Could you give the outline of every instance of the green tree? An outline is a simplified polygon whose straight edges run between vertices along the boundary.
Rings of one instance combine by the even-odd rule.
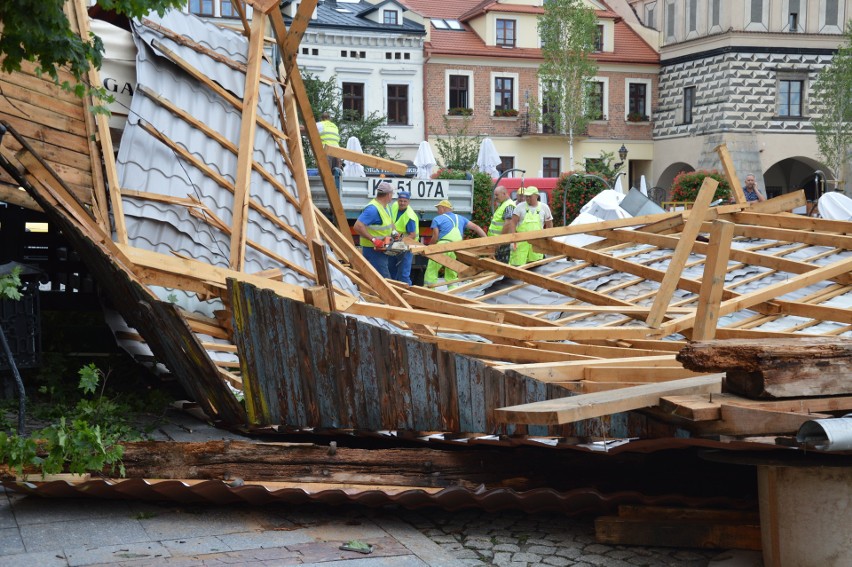
[[[596,74],[597,66],[590,56],[593,50],[597,32],[597,21],[595,13],[580,0],[550,0],[544,3],[544,14],[538,17],[538,30],[541,41],[543,62],[539,68],[539,78],[544,88],[543,102],[539,103],[534,101],[531,107],[547,131],[569,136],[569,169],[574,169],[574,136],[584,130],[589,118],[589,80]]]
[[[813,104],[817,113],[812,122],[816,132],[819,152],[838,180],[843,176],[843,167],[846,162],[852,140],[852,84],[852,20],[847,24],[843,42],[829,65],[821,71],[814,86]]]
[[[387,117],[375,111],[362,117],[350,111],[344,112],[342,106],[342,94],[337,82],[336,75],[324,80],[308,72],[304,72],[303,77],[306,92],[310,101],[313,113],[313,120],[318,121],[323,112],[329,112],[332,122],[338,125],[341,141],[341,145],[345,147],[348,138],[354,136],[359,140],[364,153],[380,157],[393,159],[388,153],[386,146],[391,139],[390,134],[384,129]],[[316,162],[308,144],[304,143],[304,147],[306,163],[310,166],[315,166]]]
[[[435,144],[442,167],[454,169],[467,170],[471,169],[476,162],[483,136],[471,134],[471,120],[468,116],[458,120],[451,121],[444,116],[444,136],[437,138]],[[452,126],[455,122],[458,126]]]
[[[85,76],[91,65],[100,69],[104,48],[101,39],[93,34],[84,39],[72,32],[69,21],[62,9],[66,0],[5,0],[0,3],[0,21],[2,28],[0,35],[0,70],[7,72],[20,71],[22,61],[34,62],[54,80],[58,80],[58,69],[65,65],[78,82],[77,94],[85,92]],[[100,0],[96,3],[105,9],[134,18],[141,17],[152,11],[163,15],[168,8],[185,6],[187,0]]]

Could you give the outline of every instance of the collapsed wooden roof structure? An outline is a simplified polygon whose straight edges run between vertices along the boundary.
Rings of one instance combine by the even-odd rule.
[[[311,428],[426,432],[447,435],[500,433],[561,438],[672,436],[684,428],[698,435],[749,437],[793,432],[811,413],[851,409],[852,396],[786,401],[751,400],[722,392],[721,373],[687,370],[676,357],[689,340],[852,337],[852,223],[789,214],[805,202],[802,191],[760,203],[746,203],[724,147],[719,148],[721,164],[736,193],[736,204],[710,207],[715,184],[708,180],[690,210],[522,234],[548,257],[519,269],[493,260],[494,246],[521,238],[509,235],[422,247],[415,250],[457,270],[464,281],[452,291],[403,286],[380,277],[353,244],[325,154],[395,171],[399,164],[321,144],[295,58],[316,0],[302,2],[288,30],[275,1],[249,0],[255,12],[239,33],[176,12],[134,23],[139,83],[116,163],[105,117],[88,113],[89,102],[66,93],[28,68],[0,78],[4,134],[0,150],[2,201],[44,210],[71,240],[128,326],[116,338],[147,361],[163,363],[211,418],[252,431]],[[332,207],[332,221],[312,204],[299,127],[300,113]],[[263,56],[266,30],[271,29],[282,62],[277,72]],[[87,17],[81,1],[67,3],[68,15],[82,34],[87,33]],[[594,244],[573,245],[572,235],[596,236]],[[654,407],[640,415],[623,412]],[[93,69],[90,84],[101,84]],[[25,186],[29,197],[12,187]]]

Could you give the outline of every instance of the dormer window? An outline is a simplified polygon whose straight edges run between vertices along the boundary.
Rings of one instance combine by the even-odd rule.
[[[516,20],[500,19],[496,19],[496,45],[504,47],[514,47],[516,43]]]
[[[395,10],[383,10],[383,23],[387,25],[399,25],[399,12]]]

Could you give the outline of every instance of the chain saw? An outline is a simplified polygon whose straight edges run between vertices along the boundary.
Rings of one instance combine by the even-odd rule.
[[[377,251],[381,251],[390,256],[396,256],[404,254],[409,251],[409,247],[398,232],[394,231],[391,235],[383,238],[380,246],[374,238],[374,243]]]

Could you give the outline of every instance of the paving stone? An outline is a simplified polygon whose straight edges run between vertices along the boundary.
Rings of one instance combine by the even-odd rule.
[[[542,563],[554,566],[561,567],[573,564],[574,562],[564,557],[554,556],[550,556],[552,557],[547,557],[542,560]]]
[[[441,548],[447,551],[453,552],[458,551],[463,549],[462,543],[455,542],[444,544],[439,544]]]
[[[525,562],[527,563],[540,561],[541,557],[539,555],[532,553],[528,553],[520,552],[512,555],[512,562]]]
[[[578,558],[578,562],[579,561],[595,565],[605,565],[607,562],[607,558],[603,556],[590,554],[584,554]]]
[[[455,543],[458,541],[454,536],[448,535],[441,533],[441,535],[431,536],[430,535],[430,539],[434,542],[438,544]]]
[[[520,547],[512,543],[501,543],[494,546],[493,549],[495,552],[497,551],[514,552],[512,553],[520,552]]]
[[[494,554],[493,558],[494,564],[503,563],[507,563],[511,562],[511,559],[513,554],[508,552],[500,552]]]
[[[538,533],[536,534],[527,534],[527,545],[551,545],[551,541],[544,539],[545,534]]]
[[[489,565],[477,559],[462,559],[461,561],[463,565],[471,566],[473,567],[478,566],[482,566]]]
[[[595,543],[584,547],[584,552],[591,554],[597,554],[601,555],[606,554],[615,550],[611,547],[606,545],[600,544]]]
[[[67,567],[68,563],[64,554],[52,552],[39,552],[35,553],[23,553],[8,555],[2,554],[2,563],[3,567]]]
[[[474,537],[472,538],[467,538],[463,541],[463,545],[467,548],[474,549],[490,549],[495,545],[488,539],[482,539],[478,537]]]
[[[615,559],[625,560],[631,557],[635,556],[635,552],[624,549],[616,549],[606,553],[606,556]]]
[[[16,554],[22,554],[27,551],[23,543],[18,527],[16,525],[13,527],[4,528],[0,529],[0,556]]]
[[[453,553],[457,559],[477,559],[480,557],[475,550],[471,549],[464,549]]]
[[[494,556],[494,552],[491,550],[477,550],[477,552],[481,558],[490,558]]]
[[[507,533],[503,534],[494,534],[494,538],[497,544],[516,544],[517,538],[511,535],[511,533]]]
[[[682,550],[675,552],[672,556],[673,558],[690,561],[702,560],[708,558],[703,555],[695,552]]]
[[[583,555],[582,548],[573,547],[571,548],[562,548],[557,550],[554,555],[564,557],[571,559],[576,559]]]
[[[169,554],[176,556],[186,556],[217,553],[220,553],[233,550],[217,536],[205,536],[207,537],[189,538],[162,541],[162,545],[168,550]]]
[[[532,545],[525,550],[530,553],[533,553],[544,556],[545,555],[551,555],[555,553],[556,547],[549,545]]]

